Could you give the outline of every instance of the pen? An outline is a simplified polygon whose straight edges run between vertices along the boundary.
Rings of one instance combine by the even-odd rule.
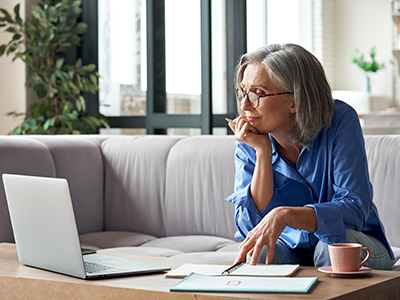
[[[239,262],[235,264],[225,270],[220,274],[224,276],[231,274],[234,270],[235,270],[242,266],[245,263],[243,262]]]
[[[236,125],[236,122],[228,118],[225,118],[226,121],[234,125]]]

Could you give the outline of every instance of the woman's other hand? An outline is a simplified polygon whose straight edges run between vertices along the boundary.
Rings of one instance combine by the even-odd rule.
[[[255,265],[257,262],[261,252],[264,246],[267,246],[267,253],[266,264],[271,264],[274,256],[274,251],[276,242],[283,231],[287,225],[284,216],[285,212],[283,207],[278,207],[269,212],[257,226],[252,230],[251,230],[246,238],[241,244],[239,248],[239,253],[234,263],[241,261],[245,261],[248,253],[251,257],[250,264]]]
[[[277,207],[269,212],[253,230],[251,230],[246,238],[239,247],[239,253],[234,263],[241,261],[245,261],[248,253],[251,257],[250,264],[256,264],[260,255],[261,251],[264,246],[267,246],[267,255],[265,263],[268,264],[272,263],[276,242],[286,226],[311,232],[315,232],[317,229],[317,222],[315,210],[311,207]]]

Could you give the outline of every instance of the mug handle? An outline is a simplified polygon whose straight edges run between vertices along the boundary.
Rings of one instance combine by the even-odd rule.
[[[366,247],[362,247],[361,252],[361,254],[364,250],[365,252],[366,250],[367,254],[365,258],[359,265],[359,268],[360,270],[362,266],[367,262],[370,257],[370,252],[369,248]]]

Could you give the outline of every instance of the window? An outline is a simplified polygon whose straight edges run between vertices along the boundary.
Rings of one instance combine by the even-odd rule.
[[[92,106],[105,115],[109,119],[112,129],[106,133],[131,134],[225,134],[230,133],[224,117],[233,118],[237,117],[236,100],[233,84],[235,67],[240,56],[267,43],[286,41],[310,46],[312,23],[307,10],[313,0],[255,0],[247,1],[237,0],[95,0],[82,2],[83,12],[82,21],[88,23],[91,32],[98,32],[96,39],[82,40],[82,57],[89,61],[98,65],[101,78],[99,97]]]
[[[248,50],[252,51],[266,44],[283,43],[293,43],[301,45],[312,52],[312,0],[252,0],[247,2],[247,42]]]
[[[109,0],[98,0],[99,51],[99,62],[98,66],[100,75],[99,84],[100,89],[99,94],[99,111],[106,116],[141,116],[146,115],[146,91],[147,87],[146,76],[146,37],[145,16],[146,8],[145,1],[139,0],[119,0],[117,5],[115,1]]]

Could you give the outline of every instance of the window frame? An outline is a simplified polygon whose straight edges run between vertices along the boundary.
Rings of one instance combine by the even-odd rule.
[[[112,128],[130,129],[135,128],[146,128],[147,134],[167,134],[167,128],[200,128],[202,134],[212,134],[213,128],[224,127],[228,128],[225,118],[235,118],[237,114],[235,91],[233,86],[234,78],[234,71],[238,60],[247,50],[246,32],[246,1],[240,0],[226,0],[226,52],[227,82],[226,86],[227,96],[227,114],[212,114],[212,47],[211,0],[201,0],[201,76],[202,80],[201,87],[201,114],[166,114],[166,107],[167,102],[165,76],[165,0],[146,0],[147,36],[147,77],[146,116],[106,116]],[[94,63],[98,67],[98,1],[93,1],[82,1],[82,10],[81,21],[88,23],[88,32],[82,36],[81,47],[74,53],[69,54],[70,59],[81,57],[84,64]],[[90,115],[96,115],[99,111],[99,93],[85,95],[87,102],[87,110]],[[228,134],[232,132],[228,129]]]

